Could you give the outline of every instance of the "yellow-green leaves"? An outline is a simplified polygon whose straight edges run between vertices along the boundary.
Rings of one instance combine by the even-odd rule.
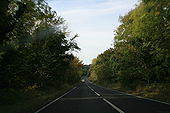
[[[123,84],[131,87],[138,85],[137,81],[148,83],[159,82],[168,82],[170,75],[169,71],[170,69],[170,26],[170,0],[143,0],[136,8],[132,10],[126,15],[120,18],[121,25],[116,29],[114,39],[115,39],[113,52],[105,52],[97,57],[96,62],[91,67],[95,67],[92,72],[99,72],[96,77],[101,76],[103,78],[109,78],[113,81],[117,80]],[[106,70],[102,68],[107,68],[111,69],[110,74],[106,74]],[[108,56],[106,62],[104,59]],[[102,81],[102,79],[98,78],[97,79]],[[107,65],[107,67],[103,66]],[[100,72],[98,71],[100,68]]]

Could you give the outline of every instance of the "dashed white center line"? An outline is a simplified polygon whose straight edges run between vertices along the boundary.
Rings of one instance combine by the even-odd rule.
[[[116,106],[104,98],[103,99],[103,100],[116,110],[120,113],[126,113],[120,109]]]
[[[94,91],[95,94],[100,97],[101,95],[98,93]]]
[[[102,100],[108,104],[109,105],[120,113],[126,113],[119,108],[110,102],[106,99],[104,98],[102,96],[89,86],[87,84],[87,87],[91,89],[97,96],[102,97],[102,99]]]

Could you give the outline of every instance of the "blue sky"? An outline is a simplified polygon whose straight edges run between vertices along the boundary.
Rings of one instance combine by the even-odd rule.
[[[71,31],[71,35],[78,34],[79,36],[76,40],[78,44],[81,49],[81,51],[74,54],[78,57],[86,64],[90,64],[93,58],[96,58],[98,54],[99,54],[111,47],[113,47],[112,45],[114,41],[114,35],[113,31],[117,28],[120,23],[119,22],[119,16],[122,16],[128,13],[131,9],[135,8],[135,4],[139,4],[139,0],[47,0],[48,3],[52,8],[54,10],[61,16],[65,19],[70,31]]]

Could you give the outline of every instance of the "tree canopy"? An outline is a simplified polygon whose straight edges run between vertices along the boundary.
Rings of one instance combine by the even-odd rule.
[[[124,16],[120,17],[121,25],[115,31],[115,40],[113,49],[110,49],[98,56],[95,63],[92,63],[91,74],[95,73],[99,81],[107,79],[106,81],[118,81],[127,86],[135,84],[139,84],[140,82],[149,84],[154,83],[169,82],[170,78],[170,44],[169,46],[170,38],[170,0],[143,0],[136,8],[130,11]],[[102,77],[102,79],[99,78]]]
[[[0,89],[8,89],[12,88],[16,89],[21,88],[26,88],[30,86],[36,85],[39,87],[53,86],[60,87],[63,83],[68,83],[72,84],[77,82],[81,76],[81,69],[82,65],[81,61],[72,54],[72,51],[76,51],[80,49],[75,41],[76,35],[74,37],[70,37],[65,21],[62,17],[58,16],[56,12],[51,10],[51,7],[43,0],[1,0],[0,5],[0,15],[1,13],[0,22],[0,69]],[[71,81],[70,76],[72,79]]]

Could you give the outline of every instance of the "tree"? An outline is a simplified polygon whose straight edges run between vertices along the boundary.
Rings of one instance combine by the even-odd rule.
[[[131,87],[136,86],[142,82],[147,84],[154,83],[169,82],[170,74],[170,67],[169,63],[170,59],[170,51],[169,53],[170,47],[169,43],[170,41],[170,35],[169,37],[170,31],[169,29],[170,25],[169,23],[170,19],[170,15],[169,10],[170,2],[167,0],[143,0],[136,8],[132,10],[126,15],[120,18],[121,24],[115,32],[115,39],[113,52],[109,53],[110,59],[112,60],[105,60],[105,57],[100,56],[106,56],[108,52],[104,52],[103,55],[99,55],[96,60],[95,66],[91,67],[92,71],[94,67],[101,65],[94,71],[96,72],[100,72],[95,75],[98,77],[100,75],[104,77],[110,76],[112,79],[117,80],[126,86],[130,86]],[[108,74],[103,70],[107,70],[108,67],[104,67],[101,62],[103,62],[112,68],[109,68],[113,71]],[[99,81],[104,79],[98,79]]]
[[[31,0],[20,0],[22,1],[11,0],[9,1],[3,0],[1,5],[2,5],[1,9],[2,16],[0,19],[3,23],[0,24],[0,27],[3,28],[0,32],[1,36],[0,49],[0,89],[11,89],[9,88],[19,89],[26,88],[30,86],[36,85],[40,87],[53,86],[61,87],[59,86],[66,82],[67,76],[65,76],[66,70],[78,67],[74,67],[70,68],[70,65],[74,56],[73,57],[72,52],[80,49],[74,41],[77,35],[70,38],[67,29],[67,27],[64,22],[64,19],[57,15],[55,11],[51,11],[51,9],[45,1],[41,0],[29,1]],[[75,75],[75,79],[77,79],[77,75]],[[75,72],[79,70],[75,70]]]

